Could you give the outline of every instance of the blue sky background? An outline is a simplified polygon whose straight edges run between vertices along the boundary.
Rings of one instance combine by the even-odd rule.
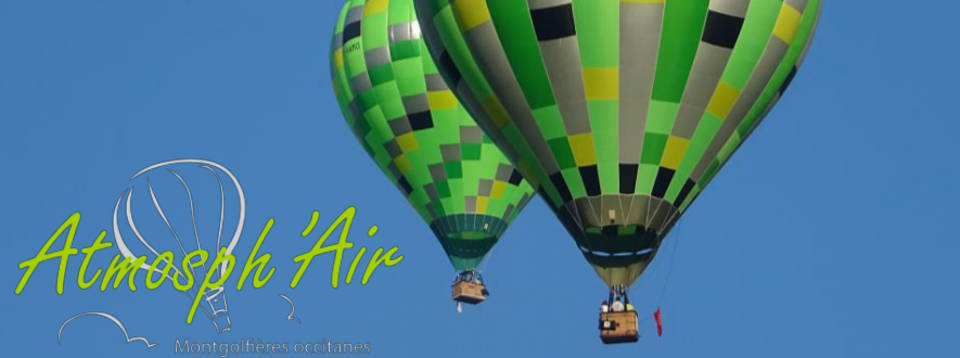
[[[958,190],[956,93],[955,15],[960,7],[950,1],[922,6],[890,1],[827,1],[812,52],[786,97],[680,222],[667,241],[666,252],[631,291],[644,319],[659,305],[663,308],[665,336],[658,338],[649,319],[642,324],[639,344],[603,347],[597,338],[596,309],[606,290],[547,208],[538,198],[519,217],[482,267],[492,292],[490,301],[458,315],[448,297],[453,271],[427,227],[360,149],[341,118],[329,84],[327,47],[340,1],[321,0],[253,1],[88,1],[4,0],[0,2],[0,238],[0,338],[5,356],[171,356],[176,337],[199,341],[248,338],[287,342],[344,341],[370,343],[375,356],[591,356],[595,354],[655,357],[715,355],[745,357],[946,357],[960,354],[955,342],[960,320],[956,222]],[[110,224],[113,205],[133,172],[151,163],[182,157],[201,157],[224,163],[238,175],[248,194],[248,222],[236,253],[245,258],[267,218],[278,220],[263,249],[272,253],[276,276],[264,288],[228,292],[234,324],[232,334],[217,337],[203,316],[186,326],[187,299],[169,286],[153,291],[77,289],[75,277],[82,257],[71,258],[64,294],[55,294],[56,263],[43,264],[20,296],[13,293],[22,272],[16,263],[32,257],[63,220],[75,210],[84,214],[74,246],[83,248]],[[319,257],[295,290],[287,286],[297,267],[291,259],[314,243],[298,235],[316,209],[323,225],[351,204],[359,209],[352,240],[372,248],[398,245],[405,258],[398,266],[378,271],[367,285],[329,286],[332,256]],[[83,311],[109,311],[124,321],[131,335],[144,335],[159,346],[147,351],[139,341],[127,345],[110,321],[86,317],[68,325],[58,346],[55,334],[63,319]],[[289,310],[279,293],[293,298],[302,324],[284,320]],[[116,251],[112,247],[95,256],[93,266],[105,267]],[[372,240],[363,234],[374,223],[381,229]],[[674,261],[670,282],[663,291],[671,256]]]

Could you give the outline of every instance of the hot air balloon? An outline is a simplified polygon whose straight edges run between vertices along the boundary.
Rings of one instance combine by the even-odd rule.
[[[475,304],[486,299],[488,292],[476,268],[533,195],[533,189],[479,127],[445,84],[421,39],[412,0],[352,0],[347,2],[340,14],[331,48],[331,61],[333,88],[347,123],[367,153],[406,197],[436,236],[458,274],[454,282],[452,295],[459,310],[461,302]]]
[[[578,248],[619,300],[624,299],[628,288],[650,263],[671,228],[770,109],[791,82],[809,46],[818,17],[821,0],[415,0],[425,39],[442,75],[479,124],[540,193],[575,240]],[[628,319],[602,319],[601,338],[608,342],[636,340],[636,329],[617,328],[635,325],[636,312]]]

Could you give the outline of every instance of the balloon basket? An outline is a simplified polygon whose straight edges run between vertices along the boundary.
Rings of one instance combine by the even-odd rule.
[[[205,301],[207,302],[209,311],[208,312],[208,316],[218,333],[230,332],[232,330],[230,317],[223,286],[204,292]]]
[[[625,311],[621,312],[605,312],[600,314],[600,337],[603,343],[607,344],[626,343],[638,341],[639,337],[637,326],[638,316],[636,311]]]
[[[452,299],[455,301],[470,304],[477,304],[484,301],[487,296],[486,292],[487,292],[485,285],[481,283],[465,281],[460,281],[453,284],[452,289]]]

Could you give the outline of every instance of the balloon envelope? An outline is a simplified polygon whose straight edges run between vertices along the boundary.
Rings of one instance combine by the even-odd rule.
[[[428,224],[440,242],[455,268],[460,271],[475,268],[532,196],[534,191],[509,161],[475,123],[443,81],[421,40],[412,0],[353,0],[347,2],[340,14],[332,44],[331,65],[334,90],[347,123],[366,151]]]
[[[445,78],[482,127],[538,189],[575,240],[580,250],[608,285],[630,285],[645,268],[672,226],[769,110],[793,78],[811,41],[821,0],[415,0],[424,37]]]

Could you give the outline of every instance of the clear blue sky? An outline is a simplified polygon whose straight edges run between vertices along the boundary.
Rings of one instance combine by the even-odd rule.
[[[171,356],[175,338],[198,340],[254,338],[291,342],[328,340],[370,342],[375,356],[400,357],[456,355],[463,357],[526,356],[747,357],[946,357],[960,354],[955,344],[960,311],[957,217],[958,149],[956,15],[960,7],[950,2],[924,5],[890,1],[826,1],[818,35],[803,70],[779,105],[668,237],[667,251],[679,242],[669,284],[660,301],[670,255],[664,254],[631,291],[645,319],[659,302],[664,312],[666,336],[657,339],[649,320],[641,328],[644,337],[637,345],[602,346],[597,338],[596,308],[606,291],[545,205],[535,199],[509,230],[483,267],[493,294],[488,302],[456,315],[448,294],[453,272],[427,227],[362,152],[340,117],[329,83],[327,45],[341,1],[190,1],[184,0],[90,1],[0,0],[0,238],[0,339],[4,356]],[[202,319],[186,326],[187,300],[168,286],[153,292],[79,290],[74,281],[80,258],[71,259],[64,295],[54,293],[55,264],[43,264],[20,297],[12,294],[21,274],[17,263],[32,256],[62,221],[75,210],[83,214],[75,246],[86,246],[110,223],[113,204],[134,171],[151,163],[181,157],[204,157],[226,164],[237,174],[248,192],[248,229],[236,252],[245,256],[268,217],[278,220],[263,249],[272,253],[277,275],[262,289],[229,292],[235,332],[218,338]],[[325,223],[350,204],[359,210],[353,238],[373,247],[399,245],[406,259],[398,266],[378,272],[367,286],[329,287],[330,257],[320,257],[296,290],[287,285],[297,268],[290,259],[313,243],[298,236],[314,209]],[[125,344],[119,331],[106,320],[87,318],[68,325],[59,346],[55,336],[59,323],[74,313],[105,310],[122,319],[132,335],[145,335],[159,346],[146,351],[140,343]],[[295,300],[302,325],[284,319],[289,310],[279,293]],[[93,260],[96,267],[105,266],[115,250],[107,249]],[[381,227],[374,240],[361,235],[373,223]]]

